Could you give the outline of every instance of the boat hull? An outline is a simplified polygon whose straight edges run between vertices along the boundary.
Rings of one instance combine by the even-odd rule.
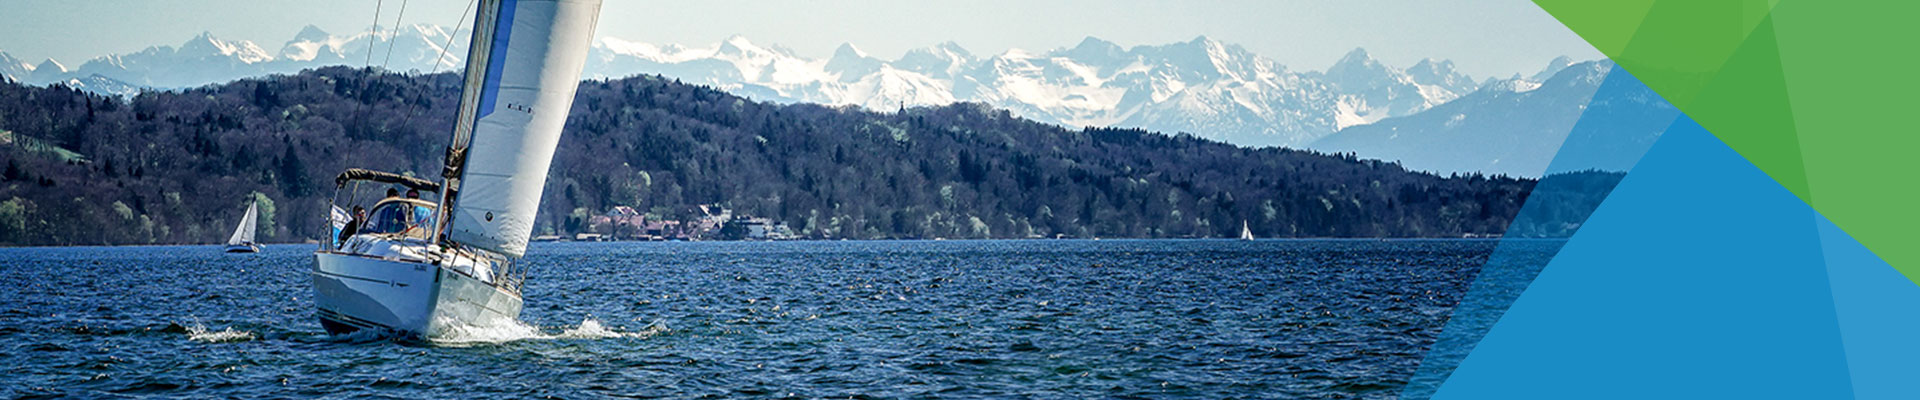
[[[250,244],[238,244],[228,245],[224,252],[231,253],[256,253],[260,251],[260,249],[257,245],[248,243]]]
[[[407,337],[426,339],[445,336],[450,330],[464,326],[489,326],[516,320],[522,308],[522,297],[470,276],[423,262],[372,257],[334,252],[316,252],[312,274],[318,318],[323,326],[331,335],[371,329],[385,331]]]

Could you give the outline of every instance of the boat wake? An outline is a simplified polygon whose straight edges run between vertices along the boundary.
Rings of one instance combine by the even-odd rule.
[[[634,338],[646,338],[670,331],[662,324],[653,324],[639,331],[629,332],[607,327],[596,319],[589,317],[574,327],[564,327],[556,331],[550,331],[515,320],[483,326],[461,326],[453,328],[443,336],[432,339],[432,343],[440,345],[463,346],[487,344],[496,344],[529,340],[570,340],[593,339]]]
[[[196,342],[213,343],[239,342],[252,340],[259,337],[252,332],[243,330],[235,330],[231,327],[216,331],[210,330],[200,324],[196,323],[185,327],[189,339]]]

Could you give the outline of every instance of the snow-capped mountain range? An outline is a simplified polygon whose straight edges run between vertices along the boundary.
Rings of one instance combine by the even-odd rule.
[[[607,37],[595,41],[584,75],[590,78],[617,78],[640,74],[658,74],[766,101],[854,105],[876,110],[966,102],[981,102],[1033,120],[1070,126],[1120,126],[1194,135],[1246,146],[1301,146],[1345,128],[1420,112],[1502,81],[1507,89],[1534,86],[1572,62],[1557,60],[1535,77],[1477,81],[1455,69],[1451,61],[1428,59],[1406,69],[1388,66],[1358,48],[1324,71],[1295,71],[1237,46],[1202,36],[1186,42],[1128,47],[1091,37],[1072,47],[1040,52],[1015,49],[992,55],[976,55],[952,42],[911,50],[895,61],[875,58],[846,43],[826,59],[806,58],[778,45],[761,45],[736,35],[709,46],[658,45]],[[273,53],[250,41],[220,39],[204,33],[178,46],[156,46],[134,53],[103,56],[70,68],[50,59],[34,65],[0,53],[0,75],[31,84],[61,83],[95,92],[125,94],[144,88],[175,89],[329,65],[385,65],[388,70],[416,72],[457,71],[467,50],[466,32],[422,24],[336,35],[308,26]]]
[[[1411,169],[1441,172],[1476,172],[1523,177],[1590,169],[1610,171],[1628,171],[1677,116],[1680,111],[1632,76],[1606,60],[1572,63],[1557,59],[1539,79],[1496,80],[1477,91],[1418,114],[1388,119],[1343,130],[1309,144],[1311,149],[1336,153],[1353,153],[1363,158],[1394,160]]]
[[[49,59],[36,65],[19,61],[0,51],[0,75],[9,79],[39,85],[59,83],[85,90],[111,94],[131,94],[143,89],[173,89],[193,87],[276,73],[291,73],[314,67],[333,65],[386,65],[390,70],[429,72],[458,70],[465,54],[466,31],[456,32],[436,26],[420,24],[393,29],[382,27],[345,36],[332,35],[310,25],[283,45],[278,52],[270,52],[252,41],[220,39],[209,33],[203,33],[177,46],[153,46],[137,52],[102,56],[71,68]],[[453,48],[443,52],[450,42]]]

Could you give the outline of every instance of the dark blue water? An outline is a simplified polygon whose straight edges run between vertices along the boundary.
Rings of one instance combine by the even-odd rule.
[[[443,343],[404,343],[370,337],[325,335],[312,315],[309,246],[270,246],[260,255],[226,255],[216,247],[0,249],[0,394],[10,396],[310,397],[479,398],[484,396],[582,398],[634,397],[955,398],[1387,398],[1396,396],[1497,242],[1487,241],[1086,241],[586,243],[537,245],[525,260],[532,265],[522,328],[471,332]]]

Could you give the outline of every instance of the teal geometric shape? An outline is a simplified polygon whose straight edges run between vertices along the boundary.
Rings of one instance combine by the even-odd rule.
[[[1587,181],[1570,179],[1542,179],[1507,229],[1508,238],[1502,240],[1480,269],[1470,289],[1452,311],[1446,325],[1401,392],[1400,399],[1427,400],[1526,289],[1560,249],[1564,241],[1514,238],[1536,232],[1562,228],[1558,224],[1583,221],[1573,216],[1594,210],[1566,210],[1561,200],[1547,197],[1556,194],[1576,194],[1591,198],[1607,198],[1613,186],[1591,186]],[[1680,112],[1624,69],[1614,66],[1590,99],[1546,169],[1546,175],[1594,170],[1621,171],[1632,169],[1665,130],[1681,116]]]
[[[1852,395],[1846,358],[1812,209],[1687,117],[1675,122],[1572,239],[1568,242],[1439,389],[1435,399],[1518,398],[1846,398]]]
[[[1920,395],[1920,349],[1920,314],[1913,313],[1912,306],[1920,304],[1920,288],[1894,268],[1824,217],[1817,219],[1834,301],[1856,399],[1912,399]]]

